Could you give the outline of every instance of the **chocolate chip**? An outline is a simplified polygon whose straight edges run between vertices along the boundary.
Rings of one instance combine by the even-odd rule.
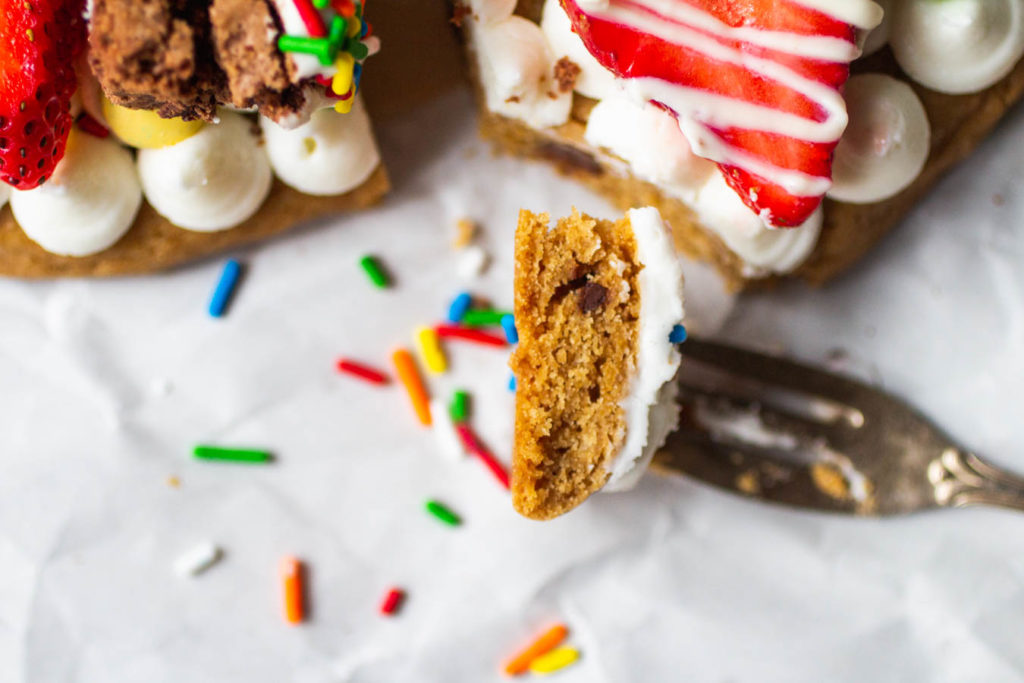
[[[589,313],[603,306],[607,295],[607,289],[601,285],[593,282],[589,282],[580,290],[579,297],[579,306],[582,313]]]

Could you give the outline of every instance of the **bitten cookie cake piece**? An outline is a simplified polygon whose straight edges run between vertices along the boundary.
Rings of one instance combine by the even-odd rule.
[[[598,190],[622,207],[654,205],[673,228],[678,247],[690,256],[711,262],[736,289],[766,278],[791,275],[819,284],[858,261],[925,193],[941,174],[967,155],[1024,92],[1024,0],[518,0],[459,0],[454,19],[464,27],[479,95],[482,132],[506,152],[551,160],[560,170]]]
[[[4,4],[0,10],[0,248],[0,275],[31,277],[122,275],[155,271],[288,230],[304,220],[372,205],[388,190],[388,180],[359,90],[363,61],[380,48],[358,0],[93,0],[85,14],[85,0],[33,0]]]
[[[675,376],[682,358],[669,337],[683,317],[682,275],[669,230],[655,208],[632,209],[618,222],[596,220],[576,212],[550,227],[548,215],[521,211],[515,239],[515,319],[520,341],[510,363],[517,380],[515,435],[512,481],[513,505],[523,516],[548,520],[571,510],[600,488],[629,488],[678,422]]]

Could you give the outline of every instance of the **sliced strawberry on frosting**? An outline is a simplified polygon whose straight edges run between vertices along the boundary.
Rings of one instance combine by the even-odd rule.
[[[831,182],[832,154],[847,124],[847,114],[840,90],[849,76],[849,64],[859,53],[855,43],[857,28],[871,28],[881,20],[881,10],[871,0],[560,0],[587,48],[600,63],[622,79],[626,94],[641,101],[652,101],[675,115],[696,153],[718,163],[726,179],[743,201],[773,227],[791,227],[803,224],[819,206]]]

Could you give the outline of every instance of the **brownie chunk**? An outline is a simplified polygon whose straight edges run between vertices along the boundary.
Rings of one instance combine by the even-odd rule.
[[[230,104],[240,108],[258,107],[263,115],[276,120],[300,110],[306,102],[301,89],[290,81],[284,55],[277,49],[276,40],[279,30],[275,17],[266,0],[213,0],[209,11],[215,57],[226,76]]]
[[[94,0],[90,30],[90,61],[92,69],[106,94],[113,102],[127,107],[156,110],[161,116],[213,120],[216,104],[226,93],[226,79],[215,61],[209,35],[208,0]]]

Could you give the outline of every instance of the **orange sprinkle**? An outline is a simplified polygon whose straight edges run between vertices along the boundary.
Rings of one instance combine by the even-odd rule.
[[[426,426],[431,426],[432,422],[428,394],[414,360],[408,350],[401,348],[393,352],[392,360],[399,378],[406,389],[420,423]]]
[[[289,625],[298,625],[305,619],[303,576],[304,572],[301,561],[291,556],[286,556],[281,561],[280,570],[283,589],[285,619]]]
[[[504,671],[507,675],[514,676],[521,674],[527,671],[534,660],[552,650],[564,641],[568,634],[568,628],[563,624],[556,624],[550,628],[537,638],[528,646],[505,664]]]

